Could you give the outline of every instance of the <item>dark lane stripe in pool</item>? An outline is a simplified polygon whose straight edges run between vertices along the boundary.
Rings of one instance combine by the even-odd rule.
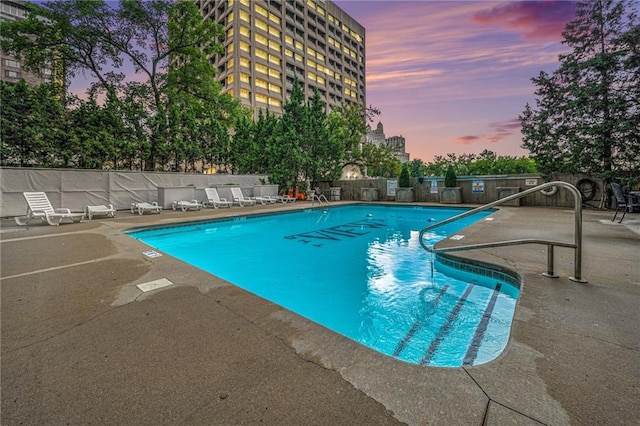
[[[468,296],[473,289],[473,285],[468,285],[464,293],[448,316],[447,320],[440,329],[420,362],[421,365],[428,365],[435,354],[436,350],[447,335],[464,304]]]
[[[421,316],[417,318],[412,327],[402,340],[398,344],[394,351],[393,356],[398,357],[402,351],[418,330],[421,328],[425,321],[425,316]],[[444,295],[449,287],[447,283],[441,290],[435,298],[431,302],[430,300],[431,313],[433,313],[433,308],[435,308],[438,304],[443,295]]]
[[[497,283],[496,288],[493,292],[489,303],[486,308],[482,318],[475,333],[471,343],[463,360],[463,365],[472,365],[477,356],[480,345],[483,339],[498,296],[501,288],[501,283]]]

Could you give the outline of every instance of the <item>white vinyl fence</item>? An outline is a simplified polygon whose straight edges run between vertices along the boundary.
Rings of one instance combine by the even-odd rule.
[[[148,202],[159,201],[159,188],[193,187],[197,199],[202,200],[205,187],[234,185],[242,187],[248,195],[252,195],[250,189],[266,176],[258,175],[196,174],[128,171],[59,169],[13,168],[5,167],[0,169],[0,217],[10,217],[25,214],[27,206],[22,193],[30,191],[42,191],[46,193],[54,208],[65,207],[75,211],[84,211],[87,205],[112,204],[117,210],[129,209],[132,202]]]

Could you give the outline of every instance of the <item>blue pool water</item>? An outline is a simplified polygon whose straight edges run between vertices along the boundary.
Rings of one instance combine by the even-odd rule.
[[[485,273],[461,272],[455,261],[435,257],[421,248],[418,239],[419,231],[428,225],[460,213],[461,209],[425,207],[357,205],[331,208],[327,211],[312,209],[276,214],[240,217],[132,232],[128,234],[156,249],[202,269],[380,352],[411,363],[434,366],[478,365],[490,361],[502,352],[508,340],[518,289],[507,277],[491,278]],[[439,228],[426,236],[430,245],[487,216],[491,212],[482,212]]]

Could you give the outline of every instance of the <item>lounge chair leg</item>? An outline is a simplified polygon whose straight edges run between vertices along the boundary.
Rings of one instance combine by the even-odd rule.
[[[13,219],[15,219],[16,224],[20,226],[24,226],[28,224],[30,220],[31,219],[27,216],[17,216]]]

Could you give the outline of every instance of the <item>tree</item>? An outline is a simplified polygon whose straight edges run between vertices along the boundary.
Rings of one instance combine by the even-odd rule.
[[[0,164],[5,165],[53,167],[64,165],[59,163],[59,158],[63,153],[78,152],[69,147],[66,131],[67,127],[64,100],[58,96],[60,88],[56,83],[38,85],[34,87],[27,85],[24,79],[15,84],[0,83],[0,104],[2,108],[0,128]],[[67,145],[56,143],[62,139]]]
[[[435,156],[434,161],[425,165],[424,176],[441,176],[445,175],[448,168],[452,167],[457,175],[487,175],[506,174],[537,173],[536,163],[532,158],[525,157],[497,156],[493,151],[485,150],[479,154],[462,154],[458,157],[455,153],[450,153],[445,156]]]
[[[279,121],[280,125],[269,151],[269,155],[281,160],[274,164],[270,171],[270,180],[283,188],[292,187],[293,195],[296,196],[298,189],[305,190],[307,188],[298,188],[302,168],[306,161],[306,155],[303,151],[306,115],[304,101],[304,93],[300,82],[296,79],[294,81],[290,97],[283,105],[284,112]]]
[[[366,173],[368,176],[381,177],[397,177],[401,171],[402,165],[400,161],[394,156],[393,148],[385,144],[378,146],[372,143],[367,142],[362,145],[361,158],[361,162],[366,168]]]
[[[113,7],[103,0],[54,0],[42,6],[29,5],[33,12],[23,21],[3,22],[0,27],[3,36],[0,42],[2,49],[22,59],[28,69],[37,71],[53,54],[58,64],[64,64],[67,79],[85,71],[95,80],[93,90],[107,94],[115,93],[143,106],[147,116],[141,121],[139,112],[128,108],[121,108],[122,113],[135,112],[130,121],[138,120],[137,126],[142,126],[137,137],[144,137],[137,155],[145,155],[139,162],[146,170],[180,162],[198,150],[193,146],[168,145],[171,137],[185,133],[174,120],[209,120],[213,115],[204,116],[201,111],[215,111],[214,118],[230,125],[239,108],[239,102],[228,95],[220,93],[221,84],[215,80],[216,69],[209,62],[208,57],[221,52],[222,46],[219,42],[224,35],[222,27],[210,20],[203,20],[195,2],[163,0],[121,0],[118,7]],[[122,70],[128,65],[146,80],[142,83],[126,80],[127,75]]]
[[[559,56],[560,67],[550,75],[544,72],[532,80],[536,87],[536,109],[527,104],[520,118],[522,125],[523,147],[530,151],[542,173],[561,172],[596,174],[608,180],[626,170],[637,170],[640,166],[639,119],[640,99],[638,86],[639,82],[637,6],[627,0],[592,0],[578,3],[576,19],[568,24],[563,33],[564,43],[572,49],[570,53]]]
[[[416,158],[409,163],[410,172],[411,176],[416,177],[424,176],[426,171],[426,166],[424,162],[420,159]]]

